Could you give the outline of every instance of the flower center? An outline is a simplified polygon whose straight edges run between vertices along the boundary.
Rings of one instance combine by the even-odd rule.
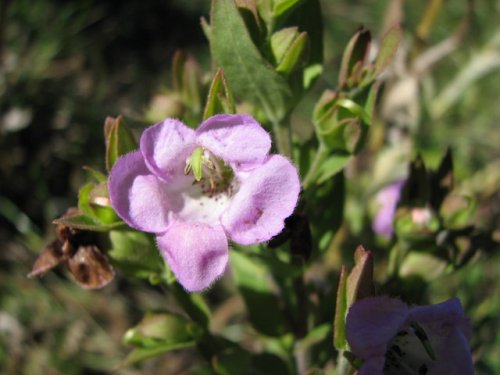
[[[239,188],[239,182],[230,166],[207,150],[197,146],[186,160],[183,176],[173,183],[166,185],[172,199],[176,206],[172,210],[174,215],[181,221],[195,221],[210,224],[214,224],[218,223],[223,212],[228,209],[232,198]]]
[[[410,322],[408,325],[398,332],[388,345],[388,349],[385,355],[384,374],[389,375],[403,374],[414,375],[424,375],[428,373],[431,362],[437,360],[430,341],[424,329],[416,322]]]
[[[232,183],[234,178],[234,173],[231,167],[222,160],[216,157],[207,150],[205,150],[201,147],[197,147],[186,161],[186,165],[184,171],[186,175],[192,174],[195,180],[193,184],[199,184],[203,194],[209,197],[212,197],[225,192],[228,196],[233,196],[233,187]]]

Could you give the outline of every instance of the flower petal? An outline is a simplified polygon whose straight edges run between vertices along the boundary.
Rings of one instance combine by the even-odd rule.
[[[225,161],[232,164],[236,169],[240,168],[247,169],[263,161],[269,152],[271,145],[271,140],[269,134],[251,116],[245,115],[217,115],[208,119],[200,125],[196,132],[197,136],[197,143]]]
[[[194,147],[195,132],[179,121],[174,119],[167,119],[162,122],[145,129],[140,140],[140,149],[144,157],[146,164],[152,173],[165,180],[170,180],[171,178],[183,173],[186,158],[188,158]]]
[[[458,298],[454,298],[438,304],[425,306],[416,306],[410,308],[410,319],[416,321],[433,325],[433,328],[439,333],[440,325],[445,329],[451,325],[458,327],[462,332],[465,338],[469,340],[471,336],[471,330],[470,325],[466,317],[460,301]]]
[[[439,354],[436,362],[433,363],[431,369],[430,367],[429,375],[438,375],[442,374],[459,375],[474,375],[474,370],[471,353],[469,348],[468,341],[459,328],[453,326],[446,339],[438,350]]]
[[[358,301],[350,307],[346,320],[346,338],[352,350],[352,352],[364,359],[372,357],[384,357],[387,345],[392,338],[397,334],[400,327],[404,325],[407,319],[409,310],[408,306],[400,300],[387,297],[370,297]]]
[[[377,195],[377,202],[381,205],[379,210],[373,221],[373,229],[375,233],[388,238],[392,236],[393,232],[393,221],[396,210],[404,184],[404,181],[398,181],[389,185],[380,191]]]
[[[410,307],[409,319],[416,321],[425,328],[433,346],[437,356],[437,361],[433,362],[430,368],[429,374],[448,374],[465,375],[474,373],[472,359],[468,341],[471,336],[471,330],[470,325],[466,317],[459,299],[455,298],[449,300],[435,305]]]
[[[383,375],[385,361],[385,357],[381,356],[377,356],[379,357],[374,357],[370,358],[364,363],[363,364],[361,368],[357,373],[357,375]]]
[[[262,166],[246,173],[240,173],[236,176],[240,179],[240,187],[227,211],[222,215],[221,222],[233,241],[242,244],[254,244],[269,240],[283,229],[285,219],[292,214],[296,205],[300,189],[300,182],[296,169],[289,160],[279,155],[271,155]]]
[[[207,288],[223,274],[226,268],[228,261],[228,242],[222,226],[211,226],[206,224],[189,222],[175,222],[170,226],[168,231],[162,235],[157,237],[158,245],[168,264],[182,286],[187,290],[191,292],[200,291]]]
[[[160,233],[165,231],[169,224],[168,216],[169,206],[164,183],[157,178],[149,171],[144,162],[143,157],[140,151],[136,151],[123,156],[117,160],[110,173],[108,182],[110,198],[112,206],[118,215],[131,227],[147,232]]]

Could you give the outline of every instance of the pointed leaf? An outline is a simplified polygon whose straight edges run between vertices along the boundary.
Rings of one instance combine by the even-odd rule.
[[[276,71],[287,75],[298,69],[303,66],[307,62],[309,53],[309,38],[307,32],[302,32],[294,41],[290,47],[287,50],[283,58],[279,64],[276,68]]]
[[[273,17],[276,18],[280,17],[280,16],[289,11],[290,11],[300,3],[304,1],[305,0],[277,0],[273,2]]]
[[[211,49],[214,57],[226,75],[231,86],[237,96],[241,99],[250,101],[262,108],[269,119],[274,122],[278,122],[283,119],[293,104],[293,100],[291,90],[284,78],[277,73],[261,55],[254,43],[238,10],[233,0],[219,0],[212,2],[211,17]]]
[[[393,59],[402,40],[403,36],[402,30],[400,26],[394,26],[385,34],[381,42],[380,50],[379,51],[375,63],[374,75],[375,77],[379,75],[391,64]]]
[[[426,166],[420,154],[410,164],[409,171],[409,175],[401,193],[401,198],[398,206],[405,207],[405,206],[418,207],[423,207],[427,204],[429,196],[428,177]]]
[[[323,54],[323,31],[322,14],[319,0],[308,0],[306,1],[299,1],[279,16],[274,17],[273,23],[274,29],[279,29],[287,27],[298,27],[299,31],[307,33],[309,42],[307,61],[304,61],[305,65],[301,72],[297,72],[289,78],[291,87],[292,85],[295,95],[299,97],[307,90],[311,87],[322,72]]]
[[[375,81],[377,82],[373,83],[369,89],[368,95],[364,106],[364,111],[370,121],[366,124],[371,127],[375,113],[375,107],[377,100],[379,90],[381,85],[381,81]]]
[[[170,313],[148,313],[137,326],[128,330],[124,337],[125,344],[133,345],[137,346],[127,357],[123,366],[128,366],[173,350],[194,346],[196,343],[196,339],[201,335],[201,330],[193,323],[178,315]]]
[[[141,347],[154,347],[160,344],[175,344],[192,341],[197,335],[197,331],[194,323],[179,315],[171,313],[147,313],[138,325],[128,330],[124,336],[124,343],[128,345],[133,345]]]
[[[347,154],[334,154],[328,158],[325,162],[323,162],[318,172],[318,175],[316,181],[317,184],[321,184],[328,180],[343,169],[349,162],[354,156]]]
[[[137,149],[137,143],[131,131],[125,124],[121,115],[116,118],[108,117],[106,118],[104,127],[106,148],[106,168],[108,172],[110,171],[115,162],[120,156]]]
[[[83,166],[82,168],[87,172],[88,172],[91,177],[98,183],[107,181],[107,176],[103,173],[96,169],[89,166]]]
[[[204,120],[216,114],[225,113],[232,114],[236,112],[233,96],[231,91],[227,83],[223,70],[219,69],[216,73],[210,87],[208,94],[203,117]]]
[[[370,251],[366,251],[361,245],[355,250],[355,265],[353,269],[349,274],[347,281],[347,306],[349,307],[354,303],[359,300],[373,295],[374,291],[373,276],[373,257]]]
[[[136,348],[131,351],[127,356],[125,360],[122,365],[123,367],[127,367],[144,361],[151,358],[157,357],[167,352],[171,351],[185,348],[192,347],[196,345],[196,341],[194,340],[189,341],[171,344],[159,344],[155,346],[143,348]]]
[[[121,221],[111,224],[105,224],[97,222],[91,217],[88,216],[78,210],[76,210],[70,214],[65,215],[53,221],[54,224],[62,224],[72,228],[81,229],[81,230],[98,231],[102,232],[107,231],[121,227],[126,225]]]
[[[276,64],[279,64],[284,58],[285,54],[299,34],[298,29],[295,25],[291,27],[284,28],[276,32],[272,35],[270,40],[271,48]]]
[[[361,27],[350,40],[344,51],[339,74],[339,86],[343,87],[348,80],[352,80],[351,75],[356,64],[361,67],[365,65],[368,56],[371,39],[371,32]]]
[[[347,342],[345,336],[345,319],[347,312],[347,268],[344,266],[342,266],[337,291],[336,304],[336,308],[334,320],[334,346],[337,350],[341,350],[347,348]]]

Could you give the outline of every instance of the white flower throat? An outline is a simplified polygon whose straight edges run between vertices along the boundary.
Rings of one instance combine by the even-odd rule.
[[[185,177],[176,184],[168,186],[172,196],[176,196],[176,200],[177,204],[173,211],[176,217],[181,220],[185,220],[196,221],[208,224],[218,223],[223,212],[228,209],[232,198],[239,188],[239,182],[230,166],[207,150],[197,147],[186,160],[186,164],[184,170]]]
[[[407,326],[400,330],[396,336],[390,341],[385,357],[384,374],[391,375],[424,375],[428,373],[433,361],[437,359],[429,338],[423,328],[417,322],[410,322]]]

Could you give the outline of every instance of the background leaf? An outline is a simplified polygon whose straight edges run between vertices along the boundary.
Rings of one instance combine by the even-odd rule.
[[[285,323],[280,312],[281,308],[269,276],[267,272],[267,267],[256,259],[252,259],[241,252],[235,251],[231,251],[231,263],[236,283],[242,295],[246,305],[251,323],[256,329],[265,334],[271,336],[278,336],[283,335],[286,331]],[[272,315],[268,311],[273,311]]]

